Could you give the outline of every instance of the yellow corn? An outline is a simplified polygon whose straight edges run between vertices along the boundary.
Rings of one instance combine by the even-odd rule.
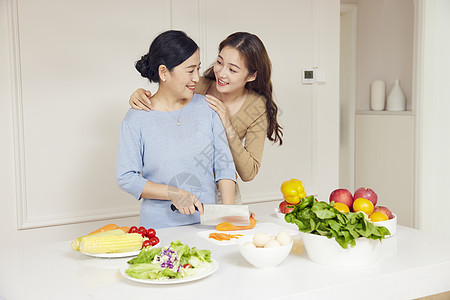
[[[123,230],[119,229],[114,229],[116,230],[112,230],[103,232],[94,233],[84,236],[76,238],[78,239],[73,240],[71,245],[74,250],[79,251],[80,245],[82,238],[86,237],[87,236],[97,236],[116,235],[123,235],[125,234]]]
[[[81,239],[80,248],[80,252],[91,253],[115,253],[128,252],[133,251],[140,250],[142,246],[143,238],[141,234],[137,233],[128,233],[130,234],[118,235],[86,236]]]

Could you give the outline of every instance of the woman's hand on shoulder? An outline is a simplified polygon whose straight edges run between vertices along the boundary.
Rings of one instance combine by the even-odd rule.
[[[232,139],[233,137],[237,135],[235,130],[231,123],[231,118],[229,110],[226,104],[222,101],[219,99],[211,95],[207,94],[205,97],[208,104],[213,110],[217,112],[224,128],[228,139]]]
[[[142,88],[138,88],[130,97],[129,103],[132,108],[138,110],[144,110],[146,111],[153,110],[153,106],[150,100],[151,94],[151,92],[143,89]]]
[[[220,118],[225,129],[226,128],[231,125],[231,120],[228,108],[225,103],[221,100],[209,94],[206,94],[205,96],[209,106],[215,111],[216,111]]]

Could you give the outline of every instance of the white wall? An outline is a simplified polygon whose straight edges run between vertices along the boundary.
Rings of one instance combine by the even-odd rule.
[[[285,130],[285,143],[281,148],[267,143],[260,173],[253,182],[240,185],[246,202],[280,199],[279,187],[282,181],[294,177],[303,180],[308,191],[316,193],[324,200],[338,184],[338,130],[339,0],[241,1],[196,1],[166,0],[108,1],[9,0],[0,2],[0,104],[0,198],[2,202],[0,235],[10,240],[13,245],[70,239],[109,222],[130,226],[137,223],[138,203],[129,195],[119,190],[115,182],[114,173],[118,127],[128,107],[129,94],[137,87],[149,87],[134,69],[133,64],[148,48],[151,40],[162,30],[172,28],[183,29],[200,43],[204,69],[215,59],[218,43],[230,33],[238,30],[254,32],[265,42],[273,64],[273,82],[281,113],[280,121]],[[327,70],[327,85],[301,85],[301,68],[320,67]]]
[[[355,117],[356,73],[356,36],[357,6],[353,3],[341,3],[340,24],[340,73],[339,77],[340,119],[340,127],[339,138],[340,142],[339,155],[339,187],[354,191],[355,179]]]
[[[419,86],[417,91],[418,105],[417,123],[418,133],[417,177],[418,185],[416,189],[418,195],[416,221],[418,227],[426,231],[450,237],[448,219],[448,213],[450,209],[450,203],[448,193],[448,187],[450,180],[450,160],[449,156],[450,150],[450,120],[449,116],[450,108],[450,88],[448,82],[450,75],[450,40],[448,36],[450,29],[450,2],[446,0],[420,0],[416,2],[422,11],[418,16],[419,21],[418,28],[420,34],[418,42],[418,60],[417,79]]]

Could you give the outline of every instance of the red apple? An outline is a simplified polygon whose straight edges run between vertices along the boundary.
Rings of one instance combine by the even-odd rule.
[[[386,216],[390,219],[392,219],[394,217],[392,213],[387,207],[381,206],[376,206],[373,211],[374,212],[381,212],[385,214],[386,214]]]
[[[363,198],[368,200],[371,201],[375,208],[375,205],[376,207],[378,197],[374,190],[373,190],[369,188],[361,187],[357,189],[354,194],[354,199]]]
[[[292,204],[287,203],[289,202],[283,201],[279,204],[279,209],[281,213],[285,214],[294,210],[294,207],[286,207],[288,206],[292,206]]]
[[[354,200],[352,195],[351,192],[346,189],[339,188],[341,189],[339,189],[334,190],[330,195],[329,200],[330,204],[333,200],[335,203],[338,202],[343,203],[350,208],[352,207],[353,203]]]

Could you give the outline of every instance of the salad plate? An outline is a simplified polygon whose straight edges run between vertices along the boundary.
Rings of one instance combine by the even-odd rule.
[[[142,283],[153,284],[176,284],[199,280],[208,276],[214,273],[218,270],[219,266],[218,262],[211,258],[212,262],[207,266],[199,269],[197,273],[191,276],[183,278],[165,279],[142,279],[134,278],[128,275],[125,271],[129,268],[129,264],[125,264],[120,270],[121,275],[127,279],[138,282]]]
[[[140,253],[141,250],[138,250],[129,252],[113,253],[88,253],[79,251],[85,255],[98,258],[122,258],[136,256]],[[157,247],[161,244],[159,243],[152,247]]]

